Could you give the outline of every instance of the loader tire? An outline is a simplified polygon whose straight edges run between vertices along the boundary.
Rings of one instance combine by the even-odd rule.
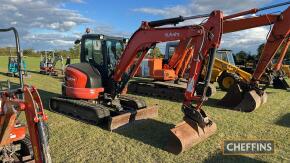
[[[233,73],[223,72],[218,78],[217,82],[218,82],[220,88],[225,91],[228,91],[232,85],[236,84],[239,80],[239,76],[237,74]]]

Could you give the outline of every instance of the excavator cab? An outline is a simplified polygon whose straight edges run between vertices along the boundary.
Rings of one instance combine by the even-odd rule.
[[[157,108],[153,107],[149,108],[143,100],[127,95],[117,95],[117,97],[113,97],[112,93],[116,89],[114,81],[111,79],[113,75],[114,71],[123,51],[127,39],[99,34],[92,34],[86,33],[80,40],[76,40],[74,44],[81,44],[80,63],[71,64],[66,67],[65,74],[65,80],[62,86],[62,96],[51,98],[50,103],[50,108],[55,111],[63,113],[83,120],[90,123],[97,124],[108,122],[107,129],[113,130],[130,122],[136,120],[145,119],[157,116]]]
[[[217,58],[224,61],[229,63],[230,64],[235,66],[236,65],[234,59],[233,54],[231,50],[218,50],[216,55],[216,59]]]
[[[99,71],[102,78],[102,84],[106,86],[106,85],[109,81],[109,77],[111,76],[114,71],[114,69],[124,49],[124,44],[126,43],[126,39],[120,37],[104,36],[106,35],[96,34],[85,34],[87,35],[83,35],[82,39],[79,41],[75,41],[81,43],[81,52],[80,59],[82,63],[88,63],[93,66],[93,68],[98,70]]]

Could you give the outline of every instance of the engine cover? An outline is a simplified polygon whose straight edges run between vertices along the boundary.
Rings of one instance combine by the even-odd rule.
[[[86,63],[78,63],[76,64],[72,64],[67,67],[65,71],[65,81],[62,87],[62,94],[69,97],[73,98],[82,99],[97,99],[100,93],[104,91],[104,89],[102,86],[102,79],[100,74],[98,70],[93,68],[90,64]]]

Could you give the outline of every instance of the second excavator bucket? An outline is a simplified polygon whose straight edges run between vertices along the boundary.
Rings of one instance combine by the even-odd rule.
[[[273,87],[279,89],[283,89],[288,90],[286,89],[290,88],[287,82],[284,78],[285,77],[275,77],[273,80]]]
[[[131,113],[131,112],[126,113],[110,117],[108,125],[108,129],[111,130],[113,130],[125,125],[129,123],[137,120],[141,120],[146,119],[153,118],[158,116],[158,110],[156,106],[151,106],[153,107],[148,107],[141,109],[140,109],[136,111]]]
[[[260,95],[254,90],[247,91],[243,90],[241,86],[238,84],[234,84],[236,85],[233,85],[224,97],[220,100],[218,104],[229,108],[233,110],[245,112],[251,112],[258,108],[259,107],[267,101],[267,95],[264,91],[262,95]]]
[[[195,122],[184,117],[184,121],[178,124],[177,124],[175,128],[171,129],[171,134],[168,142],[167,150],[172,153],[177,155],[178,154],[189,149],[195,145],[199,143],[209,137],[215,133],[217,129],[216,124],[212,122],[204,127],[201,127]]]

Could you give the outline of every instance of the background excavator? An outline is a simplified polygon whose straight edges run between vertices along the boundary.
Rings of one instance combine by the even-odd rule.
[[[10,56],[8,58],[8,69],[7,76],[12,77],[16,76],[17,78],[18,74],[18,65],[17,56],[12,56],[10,53]],[[23,77],[29,77],[28,73],[27,72],[27,67],[26,63],[24,59],[24,56],[22,60],[23,74],[24,72]],[[23,55],[22,53],[21,55]]]
[[[40,70],[40,74],[50,75],[54,76],[58,76],[59,74],[58,70],[62,71],[61,72],[61,74],[63,74],[64,68],[63,57],[59,55],[55,55],[54,51],[45,51],[44,54],[45,52],[44,57],[41,53]],[[61,68],[59,69],[56,68],[56,66],[59,61],[61,65]]]
[[[166,46],[164,59],[155,58],[151,59],[143,60],[138,72],[135,76],[143,78],[131,81],[128,87],[128,91],[131,93],[143,94],[152,96],[163,97],[168,99],[175,100],[182,96],[183,92],[186,87],[186,83],[179,83],[180,79],[184,78],[184,74],[189,67],[188,66],[192,56],[192,46],[188,46],[190,40],[186,40],[182,42],[169,42]],[[235,65],[232,54],[226,51],[218,51],[216,60],[215,60],[211,82],[218,82],[219,86],[222,90],[228,91],[232,85],[242,80],[245,82],[251,82],[252,74],[241,69]],[[290,87],[285,80],[284,75],[268,68],[259,79],[259,83],[268,86],[272,83],[274,88],[286,89]],[[247,21],[248,17],[240,21],[247,23],[252,23],[250,28],[238,28],[239,21],[235,21],[236,25],[232,23],[228,25],[233,25],[234,29],[229,32],[236,32],[238,31],[256,27],[273,24],[274,22],[263,22],[268,15],[264,14],[255,18],[249,17],[248,22]],[[207,96],[213,95],[216,91],[214,86],[212,84],[208,90]],[[201,91],[202,85],[198,85],[196,89]],[[204,76],[206,71],[204,71],[201,76],[201,82]],[[226,29],[230,29],[232,27],[225,27]],[[253,8],[252,12],[257,12]],[[224,26],[228,26],[227,21]],[[173,52],[170,56],[169,51]],[[285,45],[286,50],[289,48]],[[228,31],[224,31],[224,33],[228,33]],[[286,51],[281,50],[286,54]],[[286,2],[281,5],[287,4]]]
[[[161,58],[144,59],[141,64],[136,74],[134,79],[129,82],[128,87],[128,93],[148,95],[155,97],[159,97],[172,100],[182,101],[184,92],[187,86],[186,82],[184,75],[185,71],[189,69],[188,64],[189,66],[192,56],[193,50],[190,44],[190,40],[186,40],[181,42],[170,42],[166,43],[165,54],[163,59]],[[214,85],[210,84],[207,93],[208,97],[212,95],[217,91]],[[197,85],[197,93],[202,94],[203,87],[202,82]],[[171,51],[173,53],[168,53]]]
[[[150,48],[154,47],[157,43],[171,41],[191,39],[196,48],[195,57],[201,58],[214,57],[215,51],[220,42],[222,30],[222,22],[223,14],[219,11],[215,11],[210,14],[187,17],[181,17],[156,21],[146,22],[142,22],[141,27],[132,35],[123,52],[124,45],[123,38],[112,37],[96,34],[85,34],[80,41],[76,41],[76,43],[81,42],[81,63],[69,65],[66,69],[65,74],[65,81],[62,87],[62,96],[51,98],[50,103],[50,109],[67,114],[71,114],[82,119],[96,123],[103,121],[108,123],[109,129],[115,129],[134,120],[144,119],[153,117],[157,115],[157,108],[153,107],[147,107],[145,102],[140,99],[126,95],[120,95],[126,86],[130,78],[134,76],[137,71],[139,66]],[[200,71],[202,60],[197,60],[192,64],[191,78],[185,102],[183,109],[184,110],[187,121],[172,130],[173,137],[171,143],[176,142],[169,146],[169,150],[177,154],[213,134],[216,129],[216,125],[211,121],[201,109],[201,99],[205,99],[204,96],[194,96],[194,92],[195,83],[192,81],[197,79],[197,75],[194,71]],[[200,25],[194,25],[178,27],[159,27],[164,25],[177,24],[188,19],[201,18],[203,17],[208,18],[206,22]],[[197,100],[198,109],[194,109],[190,104],[192,100]],[[133,60],[140,54],[137,63]],[[185,128],[187,133],[182,133]],[[146,32],[146,37],[143,36]],[[184,144],[187,140],[188,143]]]
[[[13,31],[15,36],[16,42],[16,51],[17,55],[19,80],[19,85],[14,83],[14,87],[8,80],[7,83],[1,82],[0,99],[0,158],[1,162],[29,162],[33,161],[37,163],[50,163],[51,161],[49,151],[47,129],[45,122],[48,119],[44,111],[41,99],[36,88],[27,86],[23,84],[23,70],[21,62],[22,58],[20,51],[19,39],[17,30],[13,27],[5,29],[0,29],[0,32],[4,32]],[[25,112],[26,125],[20,123],[19,116],[20,112]],[[26,131],[28,129],[29,136]]]
[[[254,9],[231,15],[232,16],[226,16],[223,23],[224,25],[223,33],[228,33],[265,25],[269,25],[274,24],[270,32],[266,43],[255,70],[250,81],[240,81],[236,83],[232,86],[228,92],[219,103],[224,106],[229,107],[235,110],[249,112],[253,111],[257,108],[262,104],[266,102],[267,96],[265,91],[265,87],[259,86],[259,82],[263,74],[273,59],[278,50],[283,43],[283,42],[288,40],[290,31],[290,7],[289,7],[279,14],[268,14],[246,18],[232,19],[234,17],[242,16],[244,15],[253,14],[262,10],[283,5],[289,5],[290,2],[287,2],[275,5],[258,9]]]

